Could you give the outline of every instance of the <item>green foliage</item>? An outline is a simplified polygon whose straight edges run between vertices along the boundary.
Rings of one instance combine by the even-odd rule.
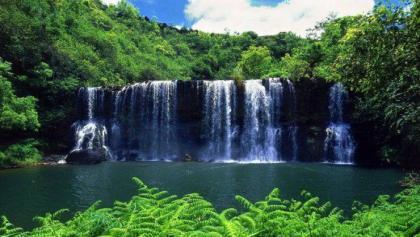
[[[260,78],[269,71],[272,65],[272,58],[269,49],[266,47],[259,47],[251,46],[248,50],[244,51],[241,56],[241,60],[239,61],[238,66],[245,78],[252,79],[256,79]]]
[[[297,47],[293,48],[291,56],[287,55],[281,60],[277,75],[293,79],[313,77],[330,81],[341,82],[355,94],[355,112],[354,123],[360,124],[371,127],[373,136],[370,138],[377,151],[377,155],[387,162],[392,162],[408,166],[417,163],[420,156],[420,101],[419,97],[420,87],[420,73],[418,65],[419,19],[420,13],[418,0],[406,1],[407,7],[391,7],[377,6],[371,14],[338,18],[332,17],[316,26],[313,33],[315,39],[304,43]]]
[[[280,76],[294,80],[298,80],[302,78],[308,77],[309,67],[309,63],[304,60],[300,59],[297,57],[286,54],[286,56],[282,58],[281,62],[280,63]]]
[[[418,65],[418,44],[420,37],[418,33],[419,1],[414,0],[410,9],[377,7],[372,14],[355,18],[349,20],[341,19],[327,24],[325,34],[331,34],[329,29],[338,28],[343,29],[334,42],[337,46],[333,47],[327,43],[327,48],[337,48],[331,57],[330,68],[340,76],[336,77],[361,97],[357,107],[363,120],[374,121],[378,124],[384,124],[381,131],[376,133],[381,135],[376,138],[378,143],[383,145],[382,151],[391,151],[397,149],[398,153],[392,158],[398,162],[408,164],[416,161],[420,154],[419,146],[420,138],[420,108],[419,104],[420,80],[420,73]]]
[[[412,172],[410,173],[408,173],[404,179],[400,181],[400,184],[405,187],[414,187],[420,185],[420,173]]]
[[[6,237],[16,236],[22,233],[24,229],[16,227],[12,224],[9,221],[6,217],[2,216],[1,218],[0,216],[0,235]]]
[[[41,155],[37,147],[40,144],[36,140],[32,139],[28,139],[21,142],[11,145],[2,151],[0,151],[0,167],[17,166],[22,166],[35,164],[41,160]]]
[[[210,203],[197,194],[189,194],[179,198],[159,189],[148,187],[140,179],[134,178],[139,188],[137,195],[127,202],[115,202],[112,208],[98,208],[98,202],[85,211],[77,213],[74,217],[65,222],[60,222],[60,216],[65,210],[35,218],[40,226],[30,231],[25,231],[12,225],[6,218],[2,217],[0,224],[0,235],[5,236],[117,236],[202,236],[216,237],[228,236],[232,237],[253,236],[346,236],[417,236],[420,230],[420,186],[414,186],[395,196],[392,200],[387,196],[380,196],[372,207],[363,206],[356,211],[351,219],[345,219],[339,209],[331,207],[330,203],[319,204],[319,199],[304,191],[301,200],[285,200],[281,198],[279,189],[274,189],[264,200],[254,203],[241,196],[235,198],[242,206],[244,210],[240,212],[233,208],[229,208],[218,213]]]
[[[0,58],[0,127],[0,131],[11,130],[37,130],[40,125],[38,121],[38,115],[35,109],[36,100],[33,96],[23,97],[17,97],[13,89],[10,81],[14,76],[11,72],[10,63],[5,62]]]
[[[16,133],[25,132],[37,131],[40,126],[38,119],[38,114],[35,107],[36,100],[33,96],[21,97],[16,97],[11,81],[16,80],[16,76],[11,71],[11,63],[5,62],[0,57],[0,134],[15,133],[16,135],[12,139],[17,139],[21,138]],[[36,163],[40,160],[41,157],[38,150],[35,148],[36,142],[29,139],[17,144],[11,145],[2,151],[0,146],[0,167],[9,166],[18,166]],[[4,135],[0,135],[0,137],[4,137]]]

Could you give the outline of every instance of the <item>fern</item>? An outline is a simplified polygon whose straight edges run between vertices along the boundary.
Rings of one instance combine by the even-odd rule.
[[[285,200],[280,198],[280,189],[274,189],[264,200],[253,203],[244,197],[240,196],[235,197],[238,202],[246,210],[239,212],[233,208],[226,209],[219,213],[215,209],[212,204],[196,193],[186,195],[180,198],[165,191],[149,187],[139,179],[133,178],[138,187],[138,194],[127,202],[116,201],[112,208],[99,208],[99,201],[83,212],[76,213],[74,217],[65,223],[60,221],[60,216],[68,210],[63,209],[53,213],[48,213],[44,216],[34,218],[41,225],[31,231],[26,232],[10,223],[6,217],[0,217],[0,236],[8,236],[30,237],[34,236],[83,237],[99,236],[106,237],[132,237],[136,236],[149,237],[226,237],[241,237],[316,236],[324,237],[346,236],[351,237],[374,236],[419,236],[420,228],[420,186],[411,187],[392,198],[388,196],[381,196],[371,207],[355,202],[353,206],[354,213],[352,219],[346,219],[342,216],[343,211],[337,208],[333,208],[329,202],[323,203],[316,197],[305,191],[301,193],[302,200]]]
[[[9,221],[5,216],[1,216],[0,219],[0,236],[9,237],[13,236],[17,236],[18,234],[22,233],[23,229],[18,227],[16,227],[12,224]]]

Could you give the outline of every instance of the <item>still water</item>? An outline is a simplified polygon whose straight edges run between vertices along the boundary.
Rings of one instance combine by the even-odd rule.
[[[214,204],[218,210],[231,206],[238,207],[234,199],[235,194],[242,195],[253,201],[261,200],[275,187],[280,187],[282,198],[298,198],[301,191],[306,190],[321,198],[321,201],[331,201],[333,205],[341,208],[349,212],[354,199],[367,204],[372,204],[379,194],[395,194],[401,190],[398,183],[405,173],[394,169],[369,169],[350,166],[343,166],[313,163],[255,164],[188,163],[171,163],[149,162],[126,163],[120,162],[108,162],[95,166],[71,166],[67,165],[26,168],[0,171],[0,215],[6,215],[14,224],[27,228],[35,227],[32,217],[64,208],[70,209],[72,213],[76,211],[85,209],[97,200],[102,200],[102,207],[110,206],[115,200],[126,201],[136,193],[136,185],[131,181],[131,177],[138,177],[149,185],[168,191],[172,194],[182,195],[193,192],[199,193]]]

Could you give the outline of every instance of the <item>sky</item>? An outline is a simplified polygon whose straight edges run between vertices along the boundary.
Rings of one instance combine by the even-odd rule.
[[[400,0],[127,0],[140,10],[141,15],[146,16],[157,21],[178,27],[186,27],[208,32],[222,33],[229,32],[233,33],[238,32],[253,31],[260,35],[271,35],[285,31],[291,31],[301,36],[306,36],[306,29],[312,28],[318,22],[322,21],[332,13],[339,17],[344,16],[362,14],[371,10],[374,6],[383,2],[400,5]],[[101,0],[105,3],[110,4],[114,4],[120,0]]]

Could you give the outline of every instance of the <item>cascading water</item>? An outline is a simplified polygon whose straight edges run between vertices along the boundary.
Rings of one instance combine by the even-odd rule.
[[[291,121],[289,125],[287,126],[287,130],[288,136],[287,136],[289,147],[289,156],[291,160],[296,161],[297,161],[298,153],[298,148],[297,139],[298,129],[299,129],[296,123],[296,93],[294,85],[290,80],[286,80],[289,102],[289,110]]]
[[[343,121],[343,101],[346,95],[345,91],[341,85],[335,85],[330,92],[330,106],[331,120],[327,130],[327,139],[315,138],[317,143],[312,143],[313,137],[307,138],[309,123],[299,127],[298,123],[297,98],[294,84],[287,80],[273,78],[266,80],[248,80],[238,84],[231,80],[217,81],[152,81],[133,84],[117,90],[101,88],[82,88],[79,92],[79,102],[80,120],[75,123],[75,141],[74,150],[90,150],[105,149],[112,154],[111,158],[117,160],[194,160],[224,162],[234,161],[245,162],[272,162],[300,160],[302,154],[308,154],[308,145],[324,143],[325,159],[334,162],[351,163],[354,150],[354,144],[350,131],[350,126]],[[317,160],[322,155],[318,153]],[[299,104],[299,114],[301,109]]]
[[[235,108],[236,89],[233,81],[204,81],[204,118],[203,122],[205,129],[204,129],[208,144],[205,149],[203,161],[212,159],[219,160],[226,160],[231,159],[231,153],[233,130],[233,119]]]
[[[271,151],[271,155],[276,156],[271,158],[273,160],[283,160],[283,155],[281,151],[282,149],[283,127],[281,122],[282,118],[283,105],[284,93],[284,87],[281,79],[275,78],[269,78],[268,81],[270,105],[269,109],[270,121],[269,127],[267,128],[268,142],[274,151]]]
[[[244,125],[241,140],[241,149],[244,156],[243,160],[248,161],[271,162],[278,161],[278,155],[276,145],[278,131],[271,126],[270,102],[270,98],[261,80],[249,80],[245,82],[245,101],[244,105],[245,109],[244,118]]]
[[[159,160],[172,160],[175,154],[176,144],[176,101],[177,83],[174,81],[152,81],[132,85],[124,88],[115,94],[111,141],[112,150],[122,159]]]
[[[325,160],[330,161],[336,163],[349,164],[353,164],[353,157],[355,149],[355,143],[351,131],[351,127],[348,123],[344,122],[344,103],[347,97],[347,93],[344,87],[341,83],[336,83],[331,87],[329,96],[329,100],[330,122],[326,130],[327,135],[324,144],[324,150]]]
[[[269,89],[270,103],[270,107],[271,123],[274,125],[280,125],[281,119],[282,114],[281,114],[283,106],[283,96],[284,90],[282,80],[275,78],[272,78],[268,79],[269,84],[268,85]]]
[[[77,126],[76,129],[76,145],[74,149],[74,150],[89,149],[101,148],[106,148],[106,143],[107,131],[105,127],[104,126],[92,121],[89,121],[88,123],[82,126]]]
[[[100,122],[95,119],[95,115],[103,111],[104,92],[99,88],[83,88],[79,90],[79,95],[82,100],[82,107],[86,112],[87,116],[87,120],[84,120],[74,123],[76,141],[75,146],[72,151],[76,151],[86,149],[90,149],[90,150],[103,148],[108,152],[108,148],[106,145],[107,134],[108,134],[106,127]]]
[[[298,153],[297,135],[298,131],[298,127],[296,123],[296,95],[293,83],[289,80],[282,80],[278,78],[270,78],[268,81],[270,104],[270,125],[268,128],[268,132],[271,136],[269,140],[273,143],[277,150],[277,159],[280,160],[296,161]]]

